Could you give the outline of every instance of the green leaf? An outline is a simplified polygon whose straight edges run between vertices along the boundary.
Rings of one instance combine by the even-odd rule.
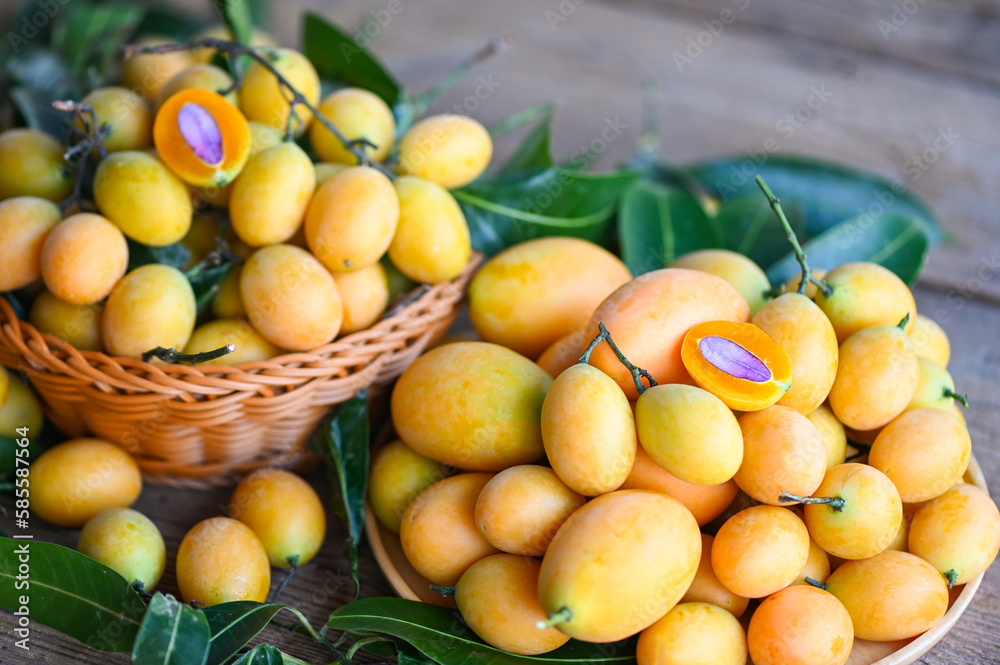
[[[402,87],[394,77],[373,57],[365,50],[359,47],[352,38],[317,14],[307,13],[304,18],[303,35],[303,52],[314,65],[321,78],[336,80],[352,86],[364,88],[378,95],[392,107],[400,101]]]
[[[203,613],[179,602],[171,596],[157,592],[151,600],[132,650],[133,665],[204,665],[208,656],[210,635],[208,622]]]
[[[666,187],[648,180],[640,180],[633,184],[623,196],[618,218],[618,236],[622,258],[634,276],[667,266],[677,257],[690,252],[720,245],[720,235],[714,219],[709,218],[696,199],[686,191]]]
[[[45,131],[59,139],[62,139],[70,115],[52,108],[52,102],[58,99],[77,98],[81,91],[76,85],[71,73],[57,53],[45,48],[32,48],[10,58],[3,65],[11,85],[10,96],[28,127]]]
[[[327,624],[327,629],[383,634],[398,638],[408,643],[433,660],[444,665],[568,665],[590,663],[601,665],[635,664],[634,640],[610,644],[594,644],[572,641],[554,651],[538,656],[518,656],[485,644],[466,627],[457,611],[433,605],[396,598],[365,598],[341,607],[332,613]]]
[[[348,548],[352,574],[356,586],[355,599],[360,595],[360,584],[358,562],[358,547],[364,526],[364,502],[366,498],[369,462],[370,429],[367,396],[367,391],[363,390],[354,397],[343,403],[320,429],[320,452],[324,457],[333,493],[332,506],[348,531]]]
[[[152,263],[158,263],[170,266],[181,270],[189,263],[191,255],[189,248],[179,242],[164,246],[156,247],[149,246],[127,238],[129,253],[129,260],[127,270],[130,271],[140,266]]]
[[[268,644],[259,644],[252,649],[235,660],[231,665],[283,665],[284,661],[281,650]]]
[[[9,56],[18,54],[26,49],[39,46],[48,43],[52,32],[52,19],[62,7],[58,5],[54,6],[48,0],[22,0],[16,12],[4,28],[3,37],[0,41],[0,62],[6,62]]]
[[[222,284],[236,266],[236,263],[230,262],[203,269],[196,265],[185,273],[195,293],[197,312],[200,315],[209,307],[214,297],[218,292]]]
[[[26,597],[31,620],[47,625],[96,649],[107,651],[130,651],[137,635],[146,608],[138,594],[122,576],[106,566],[74,550],[50,543],[2,538],[0,542],[0,607],[15,613],[25,604],[20,601]],[[21,564],[29,567],[28,579],[17,580]]]
[[[550,143],[551,127],[554,109],[553,105],[547,105],[541,117],[536,124],[527,134],[509,159],[498,171],[498,175],[506,175],[521,172],[548,168],[553,166]]]
[[[470,228],[473,246],[487,255],[492,255],[513,244],[544,236],[575,236],[606,245],[609,241],[610,225],[619,197],[638,175],[630,171],[617,171],[601,174],[588,174],[562,167],[555,167],[527,176],[511,177],[488,183],[476,183],[452,192],[462,208]]]
[[[122,44],[134,33],[142,21],[145,12],[143,8],[134,4],[112,3],[93,5],[81,3],[70,3],[55,16],[51,45],[62,55],[70,69],[76,75],[83,73],[88,64],[96,64],[117,53]]]
[[[17,445],[18,439],[0,434],[0,481],[10,480],[15,477],[18,456],[22,459],[22,469],[24,464],[29,464],[38,458],[45,451],[32,437],[29,441],[27,448],[27,453],[23,453],[19,456],[16,451],[23,448]]]
[[[805,237],[799,240],[806,240],[845,220],[866,214],[874,216],[885,213],[894,213],[911,217],[923,226],[932,243],[936,244],[944,239],[945,235],[940,223],[930,209],[900,183],[896,183],[875,174],[824,161],[796,156],[772,155],[761,166],[745,155],[738,155],[690,167],[689,172],[711,191],[725,201],[737,196],[752,193],[759,194],[754,179],[758,173],[762,175],[783,204],[794,201],[802,206],[805,216]]]
[[[249,4],[246,0],[212,0],[214,7],[230,30],[235,40],[244,45],[250,45],[253,27],[253,21]]]
[[[203,613],[207,619],[211,634],[210,649],[207,662],[211,665],[217,665],[225,662],[234,655],[260,633],[263,629],[285,606],[277,604],[264,604],[252,601],[234,601],[204,608]]]
[[[716,220],[723,237],[723,247],[747,256],[762,267],[770,265],[788,253],[790,246],[781,223],[775,215],[764,196],[760,195],[755,196],[746,196],[730,200],[722,205],[717,215]],[[794,201],[786,202],[782,201],[782,207],[793,229],[798,237],[802,238],[805,224],[801,206]]]
[[[880,264],[896,273],[903,281],[912,286],[916,281],[926,260],[929,244],[924,225],[919,221],[900,215],[886,215],[878,217],[860,217],[842,222],[802,245],[811,267],[832,268],[840,264],[852,261],[868,261]],[[784,258],[769,267],[766,271],[771,284],[778,284],[801,271],[793,253],[789,252]]]

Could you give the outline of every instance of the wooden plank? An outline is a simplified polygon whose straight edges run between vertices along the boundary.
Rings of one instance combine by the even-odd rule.
[[[672,17],[684,15],[712,24],[726,10],[733,11],[741,24],[768,34],[774,39],[818,41],[912,64],[923,69],[936,69],[961,77],[969,77],[992,83],[1000,83],[1000,73],[995,65],[1000,59],[1000,5],[979,0],[895,0],[891,2],[878,2],[874,0],[843,0],[839,2],[805,3],[793,0],[599,0],[608,5]],[[705,26],[717,30],[718,24]]]

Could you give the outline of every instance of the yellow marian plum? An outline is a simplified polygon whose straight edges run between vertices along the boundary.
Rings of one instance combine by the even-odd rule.
[[[480,492],[493,475],[488,473],[465,473],[440,480],[423,490],[410,504],[402,518],[400,540],[405,557],[421,575],[432,583],[440,585],[454,585],[473,563],[498,552],[485,538],[475,524],[475,505]]]
[[[937,409],[924,408],[905,412],[880,431],[870,449],[868,463],[888,476],[896,487],[904,503],[917,503],[932,499],[942,494],[961,480],[969,464],[971,456],[971,440],[968,430],[953,413]]]
[[[0,201],[0,285],[0,291],[14,290],[26,286],[41,276],[41,260],[44,244],[50,232],[59,222],[61,218],[59,207],[46,199],[30,196],[21,196]]]
[[[745,322],[749,317],[749,307],[741,295],[726,281],[708,273],[684,269],[661,269],[641,275],[624,284],[608,296],[593,313],[584,333],[585,347],[598,333],[598,324],[603,322],[621,351],[633,364],[647,370],[658,383],[692,383],[681,359],[681,347],[684,336],[691,327],[703,322],[723,320]],[[620,362],[607,344],[602,342],[594,350],[590,363],[614,378],[630,400],[639,396],[630,373]]]
[[[790,408],[774,405],[764,410],[744,413],[738,420],[743,436],[744,447],[743,462],[734,478],[739,488],[758,501],[776,506],[788,504],[783,495],[811,496],[822,481],[826,472],[828,455],[826,446],[818,430],[807,417]]]
[[[305,152],[293,142],[285,142],[262,150],[251,157],[232,186],[229,197],[229,210],[233,228],[238,237],[253,248],[289,241],[300,228],[315,187],[315,174],[313,166]]]
[[[538,580],[540,564],[536,559],[504,553],[498,553],[477,561],[462,576],[455,588],[455,599],[463,619],[478,636],[488,643],[507,652],[522,655],[535,655],[551,651],[569,641],[569,636],[554,628],[538,629],[538,621],[544,622],[546,618],[538,599]]]
[[[98,302],[107,296],[125,273],[129,255],[127,243],[120,229],[102,216],[90,213],[78,213],[67,218],[54,227],[46,240],[41,261],[42,275],[48,290],[61,300],[69,304],[86,305]]]
[[[115,507],[129,507],[138,497],[142,488],[142,480],[138,465],[125,451],[106,441],[90,438],[81,438],[67,441],[48,450],[35,460],[30,467],[31,481],[31,510],[46,522],[60,526],[75,527],[81,526],[104,509]]]
[[[9,386],[6,398],[0,405],[0,435],[16,439],[19,435],[16,430],[23,428],[28,429],[30,437],[37,437],[42,430],[44,423],[44,417],[42,407],[39,399],[27,384],[19,380],[9,381]]]
[[[162,536],[154,523],[145,515],[129,508],[109,508],[97,514],[84,525],[79,537],[77,548],[80,552],[106,565],[121,575],[130,583],[139,582],[143,591],[150,592],[159,581],[165,567],[165,546]]]
[[[694,518],[679,502],[663,494],[644,490],[620,490],[599,496],[574,512],[557,532],[543,558],[538,585],[540,603],[549,619],[547,623],[576,639],[592,642],[614,642],[641,631],[663,616],[685,593],[695,576],[701,556],[701,536]]]
[[[80,103],[94,108],[98,127],[107,123],[111,131],[101,144],[107,152],[115,152],[123,150],[144,150],[153,144],[152,136],[153,116],[147,100],[130,89],[122,87],[106,87],[90,91]],[[82,127],[77,120],[77,126]]]
[[[851,615],[837,597],[822,589],[797,585],[782,590],[765,599],[751,617],[747,633],[749,654],[755,665],[844,665],[850,657],[854,641],[854,628]]]
[[[926,358],[935,362],[942,367],[946,368],[950,357],[950,342],[945,332],[935,320],[918,313],[915,324],[908,334],[913,341],[919,357]]]
[[[345,170],[326,181],[315,193],[306,212],[305,229],[309,249],[332,272],[348,272],[361,269],[378,261],[388,249],[393,239],[400,217],[400,202],[393,185],[386,176],[372,167],[356,166]]]
[[[168,98],[181,91],[194,88],[211,91],[222,95],[224,99],[234,106],[238,106],[238,97],[236,92],[233,88],[233,79],[227,72],[220,68],[207,63],[199,63],[186,68],[167,81],[156,96],[155,106],[158,110]]]
[[[791,368],[791,387],[778,399],[777,404],[790,407],[804,414],[812,413],[825,401],[835,380],[838,365],[839,349],[835,331],[828,318],[813,301],[798,293],[788,293],[766,303],[752,319],[752,323],[761,329],[786,352]]]
[[[636,425],[628,400],[614,381],[601,371],[585,363],[579,363],[560,374],[552,383],[545,397],[541,412],[541,432],[546,455],[559,479],[574,491],[587,496],[595,496],[617,489],[628,476],[634,462],[636,447]]]
[[[712,545],[712,567],[719,581],[733,593],[748,598],[763,598],[790,585],[808,561],[810,538],[806,527],[800,518],[787,508],[759,504],[739,512],[725,522],[719,530]]]
[[[234,519],[223,517],[205,519],[193,527],[184,537],[177,552],[176,565],[176,578],[182,597],[188,602],[197,602],[208,606],[235,601],[254,601],[261,603],[266,600],[270,582],[270,569],[267,552],[257,535],[246,525]]]
[[[402,373],[392,393],[391,404],[393,422],[402,440],[419,453],[441,462],[465,469],[480,471],[498,471],[514,465],[535,462],[544,454],[540,421],[543,402],[553,380],[542,369],[529,360],[504,347],[483,342],[458,342],[437,347],[421,356]]]
[[[240,107],[247,119],[264,123],[283,131],[290,127],[294,136],[299,136],[306,130],[313,119],[312,112],[301,105],[296,105],[293,113],[289,102],[290,94],[279,85],[277,78],[256,60],[246,71],[240,91]],[[270,64],[297,90],[314,106],[318,104],[320,93],[320,80],[314,66],[303,54],[288,48],[275,49]]]
[[[635,420],[639,443],[648,455],[660,466],[681,480],[701,485],[716,485],[729,481],[740,468],[743,458],[743,439],[737,419],[721,400],[703,389],[682,384],[663,384],[644,390],[636,403]]]
[[[943,494],[920,506],[914,514],[908,537],[909,551],[927,561],[946,577],[949,587],[959,584],[965,584],[990,567],[1000,551],[1000,512],[988,493],[973,485],[960,483]]]
[[[638,665],[744,665],[747,661],[747,648],[746,637],[742,625],[727,611],[709,603],[685,602],[675,606],[660,619],[640,633],[636,656]]]
[[[29,313],[29,320],[36,329],[64,340],[79,350],[101,351],[100,328],[101,305],[75,305],[64,302],[48,291],[44,291],[35,298]]]
[[[187,187],[160,159],[145,152],[133,151],[122,151],[111,154],[101,161],[97,168],[94,181],[94,197],[100,211],[129,237],[141,243],[153,246],[164,246],[181,240],[187,233],[192,223],[193,208]]]
[[[769,281],[765,273],[753,260],[742,254],[730,250],[720,249],[707,249],[684,254],[667,267],[697,270],[716,275],[731,284],[746,299],[752,316],[765,304],[767,295],[771,288]]]
[[[399,172],[403,175],[412,175],[435,183],[448,189],[458,188],[470,183],[481,175],[489,164],[493,150],[492,140],[487,130],[477,121],[466,116],[451,114],[429,116],[417,122],[402,137],[399,144]]]
[[[826,584],[826,589],[840,600],[850,615],[856,638],[873,641],[893,641],[915,637],[933,626],[947,611],[949,599],[948,588],[944,576],[929,563],[910,553],[887,550],[870,558],[845,562],[832,573]]]
[[[477,500],[475,513],[477,526],[492,545],[502,551],[525,556],[542,556],[558,529],[573,512],[585,503],[585,498],[565,485],[551,468],[534,465],[517,465],[501,471],[485,485]]]
[[[450,280],[458,276],[468,262],[471,252],[471,243],[468,225],[461,209],[450,192],[438,185],[415,177],[405,176],[398,178],[394,184],[399,201],[400,209],[399,221],[388,251],[393,264],[405,275],[419,282],[432,284]]]
[[[389,301],[389,287],[385,270],[381,262],[377,262],[354,272],[336,272],[332,274],[342,299],[344,318],[340,333],[344,335],[368,328],[378,321],[385,311]]]
[[[918,357],[919,369],[919,377],[916,392],[906,407],[907,411],[919,408],[936,408],[949,411],[958,403],[967,404],[966,397],[955,392],[955,384],[953,379],[946,369],[934,361],[923,357]]]
[[[244,363],[265,361],[280,355],[282,350],[268,341],[245,320],[238,318],[221,318],[203,324],[194,329],[190,339],[183,349],[184,354],[196,354],[215,350],[230,344],[236,346],[234,351],[214,360],[206,361],[203,365],[219,364],[224,365],[235,365]]]
[[[840,345],[838,370],[829,396],[830,407],[845,427],[863,431],[880,428],[902,413],[916,392],[920,371],[918,359],[912,342],[898,326],[874,325],[858,331]]]
[[[240,279],[240,292],[251,324],[270,342],[281,348],[298,351],[304,351],[332,341],[340,330],[343,318],[343,309],[340,295],[332,276],[313,255],[301,248],[285,244],[277,244],[258,249],[244,264]]]
[[[266,468],[255,471],[242,480],[233,493],[230,508],[231,516],[249,526],[258,537],[266,550],[271,565],[284,568],[300,566],[311,560],[322,546],[326,532],[326,515],[321,501],[313,488],[299,476],[283,469]]]
[[[102,342],[107,352],[113,355],[137,357],[157,347],[183,349],[193,332],[197,312],[194,294],[189,281],[179,270],[163,264],[148,264],[132,270],[115,286],[107,300],[101,319]]]
[[[67,198],[71,192],[73,181],[66,169],[63,147],[55,138],[39,130],[24,128],[15,128],[0,133],[0,172],[3,176],[0,180],[0,200],[23,196],[37,197],[58,203]]]
[[[251,137],[248,123],[240,111],[220,95],[212,91],[198,88],[190,88],[178,92],[167,99],[157,112],[153,128],[153,137],[159,156],[176,175],[189,184],[202,187],[222,187],[233,181],[246,163],[251,149]]]
[[[469,312],[472,323],[482,340],[504,345],[531,358],[537,357],[550,345],[562,337],[583,328],[598,305],[616,289],[628,282],[631,276],[626,266],[613,254],[593,243],[575,238],[552,237],[532,240],[510,247],[487,261],[474,277],[469,286]],[[580,342],[574,352],[576,361],[592,337]]]
[[[318,107],[320,114],[330,121],[349,141],[366,140],[370,145],[358,146],[368,160],[380,162],[387,157],[394,141],[396,126],[392,110],[378,95],[360,88],[341,88],[324,98]],[[317,119],[311,126],[310,137],[314,150],[322,161],[345,164],[353,166],[358,164],[357,156],[350,151]]]
[[[373,512],[381,523],[391,531],[398,533],[401,527],[402,518],[410,503],[421,491],[445,477],[445,467],[440,463],[417,453],[401,441],[397,440],[379,449],[372,458],[368,491],[368,499]]]
[[[133,54],[126,58],[122,66],[122,86],[149,100],[155,99],[164,85],[176,75],[194,64],[195,60],[189,52],[182,50],[159,54]],[[169,38],[159,36],[146,36],[134,42],[140,46],[156,46],[173,43]]]
[[[841,344],[853,334],[864,328],[877,325],[897,326],[907,315],[906,333],[915,327],[916,307],[912,294],[904,282],[891,271],[875,263],[855,262],[841,265],[825,274],[824,281],[831,289],[830,296],[821,291],[816,295],[816,304],[828,316]]]

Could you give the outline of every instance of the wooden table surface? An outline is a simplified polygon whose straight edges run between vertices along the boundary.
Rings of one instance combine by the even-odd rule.
[[[972,403],[967,415],[976,454],[990,483],[1000,488],[1000,70],[1000,5],[982,0],[899,0],[893,3],[864,0],[806,3],[795,0],[563,0],[484,2],[436,0],[285,0],[274,14],[274,31],[284,43],[297,44],[301,9],[318,10],[344,27],[375,33],[373,49],[410,89],[422,91],[442,73],[494,37],[511,37],[514,48],[482,65],[435,106],[442,111],[464,103],[472,116],[490,124],[518,109],[549,100],[558,101],[553,144],[555,156],[566,158],[592,142],[609,122],[625,127],[600,158],[597,167],[608,167],[629,156],[640,131],[640,83],[651,75],[662,85],[661,134],[666,158],[681,163],[727,153],[757,154],[769,138],[777,141],[781,151],[834,159],[905,183],[929,203],[955,237],[954,243],[935,249],[915,293],[919,310],[937,320],[952,338],[951,374]],[[931,665],[1000,663],[1000,565],[994,565],[957,627],[919,662]],[[316,627],[350,594],[341,529],[332,517],[327,543],[319,556],[294,578],[281,599],[303,610]],[[167,542],[168,565],[160,590],[177,593],[172,557],[185,531],[201,519],[219,514],[230,491],[203,492],[147,486],[135,507],[157,522]],[[99,653],[35,623],[29,653],[12,647],[13,616],[1,613],[0,663],[126,663],[128,655]],[[326,656],[306,639],[269,627],[262,637],[308,662],[327,662]],[[383,595],[391,592],[363,545],[364,595]],[[74,547],[79,530],[54,529],[34,520],[34,536]],[[325,492],[321,471],[307,475]],[[201,0],[183,0],[203,11]]]

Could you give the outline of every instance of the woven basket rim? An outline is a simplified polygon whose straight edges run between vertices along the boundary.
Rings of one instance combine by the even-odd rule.
[[[310,350],[285,353],[268,360],[230,365],[189,365],[145,362],[138,358],[109,355],[103,352],[77,349],[63,339],[39,331],[27,321],[17,318],[9,302],[0,296],[0,347],[6,347],[31,363],[33,370],[68,375],[70,371],[60,371],[52,365],[61,365],[86,378],[93,384],[104,384],[112,390],[126,390],[130,393],[196,392],[222,394],[240,390],[259,390],[262,384],[276,388],[288,386],[290,377],[296,383],[316,377],[328,376],[333,372],[349,375],[399,347],[398,338],[406,336],[415,325],[428,324],[436,318],[435,305],[443,301],[455,305],[464,295],[464,289],[484,257],[474,250],[463,270],[454,280],[433,285],[420,285],[414,292],[423,291],[413,302],[404,302],[402,308],[366,329],[357,331]],[[8,342],[8,338],[17,339],[41,358],[50,357],[41,367]]]

